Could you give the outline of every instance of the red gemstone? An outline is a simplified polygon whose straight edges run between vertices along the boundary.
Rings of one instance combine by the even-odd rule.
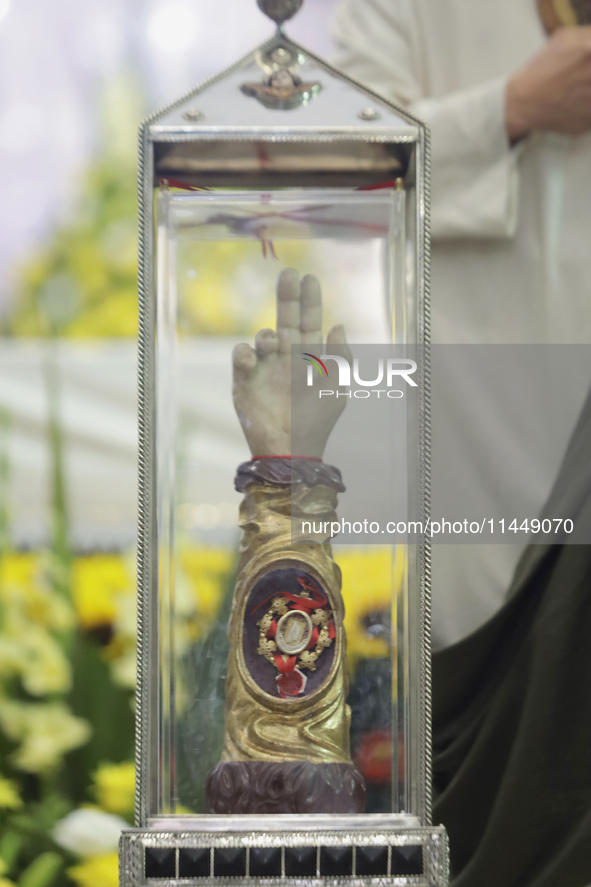
[[[278,675],[276,679],[278,687],[279,695],[284,698],[297,696],[304,692],[307,681],[307,677],[297,669],[292,670],[294,671]]]

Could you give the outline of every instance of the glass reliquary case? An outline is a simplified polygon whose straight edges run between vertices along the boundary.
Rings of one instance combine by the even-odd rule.
[[[420,530],[428,500],[428,259],[428,137],[421,123],[287,38],[282,25],[302,0],[258,0],[278,25],[276,36],[226,72],[146,121],[142,129],[140,164],[140,451],[137,745],[137,827],[121,836],[122,884],[312,881],[437,885],[447,884],[446,832],[430,822],[429,551]]]

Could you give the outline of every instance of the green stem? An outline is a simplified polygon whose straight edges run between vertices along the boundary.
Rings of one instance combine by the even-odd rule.
[[[50,494],[51,508],[51,548],[55,563],[54,583],[57,589],[66,596],[70,597],[70,587],[72,556],[70,544],[68,507],[65,471],[65,443],[61,419],[61,383],[57,358],[58,347],[56,337],[52,337],[48,340],[45,353],[44,370],[48,409],[48,430],[51,466],[51,490]]]

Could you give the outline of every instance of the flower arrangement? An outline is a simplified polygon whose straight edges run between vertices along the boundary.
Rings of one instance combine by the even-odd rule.
[[[39,887],[74,883],[84,887],[110,887],[117,884],[117,846],[120,829],[133,823],[134,793],[133,730],[133,693],[135,681],[135,582],[132,553],[71,556],[67,594],[53,582],[51,552],[20,552],[7,550],[0,556],[0,793],[0,887]],[[178,636],[190,643],[215,622],[234,554],[225,550],[187,546],[182,554],[184,584],[190,597],[178,616]]]

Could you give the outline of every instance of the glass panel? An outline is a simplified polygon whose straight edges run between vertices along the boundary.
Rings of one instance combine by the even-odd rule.
[[[357,780],[368,796],[354,808],[335,808],[323,786],[309,812],[416,813],[410,774],[419,739],[410,734],[409,706],[416,708],[416,643],[409,640],[418,593],[416,547],[404,545],[404,534],[384,545],[337,541],[315,566],[296,544],[270,566],[280,527],[271,530],[265,551],[252,544],[252,527],[282,513],[278,500],[265,502],[247,487],[241,521],[249,536],[240,545],[239,508],[244,496],[233,488],[237,467],[252,458],[246,438],[259,415],[235,393],[243,428],[233,403],[232,350],[239,343],[253,344],[257,330],[276,327],[277,278],[287,267],[317,278],[322,288],[323,333],[342,323],[350,346],[411,346],[410,319],[416,317],[416,294],[407,290],[404,193],[400,191],[355,192],[319,189],[310,191],[176,193],[162,190],[157,197],[157,271],[156,414],[159,656],[157,666],[159,686],[156,746],[159,765],[157,796],[151,799],[151,814],[159,820],[181,816],[190,827],[190,815],[244,812],[233,788],[224,802],[220,784],[207,781],[220,762],[260,761],[285,763],[288,758],[312,765],[306,778],[333,785],[335,776]],[[417,416],[415,407],[404,412],[404,445],[416,453]],[[416,500],[418,466],[405,459],[408,498]],[[281,705],[303,713],[300,721],[282,735]],[[338,680],[330,720],[314,713]],[[228,662],[236,666],[227,695]],[[226,632],[234,597],[233,628]],[[342,592],[333,563],[342,571]],[[345,703],[352,708],[349,731]],[[341,595],[346,609],[342,632]],[[268,421],[280,423],[279,410]],[[410,517],[417,502],[408,502]]]

